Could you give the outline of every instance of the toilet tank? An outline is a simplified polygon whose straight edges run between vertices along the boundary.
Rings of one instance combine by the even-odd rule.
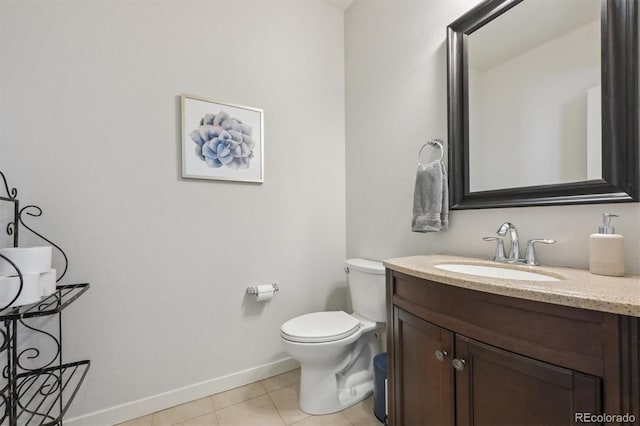
[[[385,277],[385,268],[381,262],[357,258],[346,260],[346,265],[348,272],[347,277],[349,290],[354,313],[376,322],[386,322],[386,300]]]

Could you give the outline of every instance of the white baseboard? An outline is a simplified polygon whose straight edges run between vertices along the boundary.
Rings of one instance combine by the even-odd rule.
[[[224,376],[184,387],[99,411],[63,421],[66,425],[75,426],[104,426],[117,424],[168,408],[251,383],[261,380],[298,368],[298,362],[291,358],[287,358],[278,361]]]

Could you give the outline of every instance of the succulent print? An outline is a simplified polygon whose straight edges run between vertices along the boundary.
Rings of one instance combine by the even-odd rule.
[[[188,135],[196,144],[195,151],[197,156],[210,167],[217,168],[224,166],[234,169],[249,169],[250,160],[253,156],[253,150],[255,146],[255,142],[252,137],[252,127],[222,111],[216,114],[206,114],[200,121],[199,127]]]

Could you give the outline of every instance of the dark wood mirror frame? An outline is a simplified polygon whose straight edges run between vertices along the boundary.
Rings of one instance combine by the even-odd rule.
[[[532,186],[473,192],[469,191],[469,143],[468,70],[467,39],[468,35],[524,0],[488,0],[481,3],[450,24],[447,29],[448,109],[449,167],[450,209],[465,209],[591,203],[640,202],[640,152],[638,140],[639,111],[638,106],[638,0],[602,0],[601,18],[602,154],[602,179],[560,184]]]

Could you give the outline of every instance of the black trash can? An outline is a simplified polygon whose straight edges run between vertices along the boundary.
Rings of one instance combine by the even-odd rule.
[[[377,419],[386,424],[386,390],[387,368],[387,353],[381,353],[374,356],[374,413]]]

